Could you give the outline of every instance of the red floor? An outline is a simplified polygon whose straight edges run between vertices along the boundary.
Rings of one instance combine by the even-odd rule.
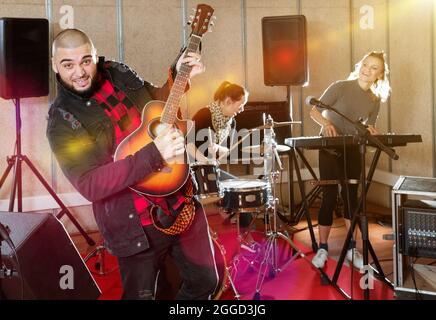
[[[277,264],[280,271],[273,274],[271,266],[264,273],[259,271],[265,256],[267,245],[263,232],[258,231],[254,233],[255,239],[263,245],[260,254],[252,254],[241,250],[238,256],[238,243],[236,239],[236,228],[232,225],[223,225],[219,215],[207,217],[213,230],[218,230],[214,243],[220,278],[220,287],[221,291],[217,291],[221,299],[235,299],[235,293],[227,280],[227,286],[223,286],[223,281],[226,277],[223,265],[224,259],[232,275],[236,290],[239,294],[241,300],[252,300],[256,291],[260,291],[260,300],[340,300],[345,299],[334,286],[321,284],[320,272],[311,266],[310,261],[313,255],[309,248],[305,248],[298,244],[293,244],[308,257],[304,258],[299,257],[292,260],[292,252],[288,241],[278,238],[278,245],[273,247],[277,250]],[[104,261],[106,270],[113,271],[103,276],[96,273],[96,268],[97,257],[90,259],[87,264],[94,276],[102,292],[101,300],[120,299],[122,292],[120,278],[115,257],[106,254]],[[353,299],[363,299],[363,292],[359,284],[363,275],[357,271],[353,272],[353,285],[351,291],[351,271],[345,264],[339,276],[338,286],[348,294],[353,295]],[[374,288],[369,290],[371,300],[382,300],[393,299],[393,290],[383,283],[375,279],[372,284]],[[329,259],[324,270],[331,279],[336,267],[336,261]],[[256,290],[256,284],[265,275],[263,284],[257,286],[259,290]],[[178,275],[173,273],[172,278],[178,281]]]

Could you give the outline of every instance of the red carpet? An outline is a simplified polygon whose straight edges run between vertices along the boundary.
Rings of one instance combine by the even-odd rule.
[[[319,273],[310,263],[313,254],[309,248],[304,248],[299,243],[294,244],[304,253],[309,255],[306,259],[300,257],[286,264],[292,256],[289,243],[281,238],[278,241],[278,267],[284,266],[283,270],[275,273],[266,270],[263,285],[259,286],[261,300],[341,300],[345,299],[333,285],[321,285],[321,278]],[[221,282],[225,275],[223,265],[224,259],[227,266],[234,266],[233,262],[239,261],[237,269],[233,268],[233,279],[241,300],[252,300],[256,291],[256,283],[259,276],[265,274],[258,271],[265,256],[266,240],[262,232],[254,232],[254,238],[263,245],[260,254],[253,254],[242,250],[238,256],[238,243],[236,239],[236,227],[232,226],[224,226],[219,215],[208,216],[209,222],[217,237],[214,241],[216,256]],[[107,300],[120,299],[122,292],[121,283],[116,258],[107,253],[104,260],[106,271],[115,270],[103,276],[96,274],[96,267],[97,257],[91,258],[87,263],[102,292],[100,300]],[[338,286],[350,295],[352,293],[354,299],[363,299],[363,291],[360,287],[359,283],[363,274],[353,270],[353,286],[351,286],[351,269],[344,265],[338,281]],[[374,288],[370,290],[370,300],[382,300],[393,299],[393,290],[377,279],[373,280]],[[336,267],[336,261],[329,259],[324,270],[331,279]],[[220,299],[235,299],[234,293],[230,285],[220,296]],[[234,260],[237,256],[240,260]]]

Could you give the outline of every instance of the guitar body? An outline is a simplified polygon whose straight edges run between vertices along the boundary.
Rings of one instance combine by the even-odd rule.
[[[186,152],[182,155],[170,160],[162,170],[149,175],[143,180],[130,188],[141,194],[160,197],[169,195],[177,191],[184,185],[188,178],[190,172]],[[134,154],[147,144],[152,143],[154,138],[163,130],[170,125],[159,122],[165,106],[164,102],[153,100],[146,104],[142,112],[141,125],[120,143],[114,155],[114,161],[120,160]],[[192,128],[192,121],[188,120],[185,121],[177,119],[172,126],[180,130],[186,136]]]
[[[191,121],[182,121],[177,118],[177,113],[179,109],[179,105],[189,79],[192,67],[187,64],[182,63],[172,86],[166,103],[159,101],[151,101],[147,103],[142,112],[141,125],[120,143],[114,155],[114,161],[120,160],[134,154],[146,145],[153,142],[153,139],[169,126],[177,128],[186,138],[193,126]],[[189,177],[190,171],[186,150],[183,154],[172,159],[167,160],[164,168],[157,172],[152,173],[130,188],[141,194],[158,197],[163,197],[171,194],[179,190],[185,183]],[[214,9],[206,4],[199,4],[191,24],[192,32],[189,43],[186,47],[185,58],[189,52],[197,52],[203,35],[208,29]]]

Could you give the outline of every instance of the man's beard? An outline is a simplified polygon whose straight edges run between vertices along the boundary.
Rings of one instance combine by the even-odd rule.
[[[91,77],[91,84],[89,88],[85,90],[79,91],[74,88],[74,86],[65,82],[59,76],[59,79],[63,86],[73,93],[79,96],[84,98],[88,98],[92,97],[95,92],[99,89],[100,85],[98,80],[98,76],[96,74],[96,77]]]

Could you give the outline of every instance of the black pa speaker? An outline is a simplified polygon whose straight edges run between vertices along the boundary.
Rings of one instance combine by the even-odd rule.
[[[32,97],[36,97],[48,95],[49,89],[49,28],[47,19],[23,18],[0,18],[0,96],[5,99]]]
[[[293,15],[291,16],[280,16],[266,17],[262,18],[262,33],[263,53],[264,75],[264,81],[265,85],[272,86],[305,85],[308,81],[308,68],[307,55],[306,32],[306,18],[302,15]]]
[[[52,300],[75,299],[97,299],[101,294],[99,289],[88,269],[61,222],[50,213],[16,213],[0,212],[0,223],[10,228],[10,237],[16,248],[19,264],[14,254],[5,241],[2,242],[2,260],[8,269],[12,268],[20,273],[18,277],[2,279],[0,289],[6,299],[48,299]]]

